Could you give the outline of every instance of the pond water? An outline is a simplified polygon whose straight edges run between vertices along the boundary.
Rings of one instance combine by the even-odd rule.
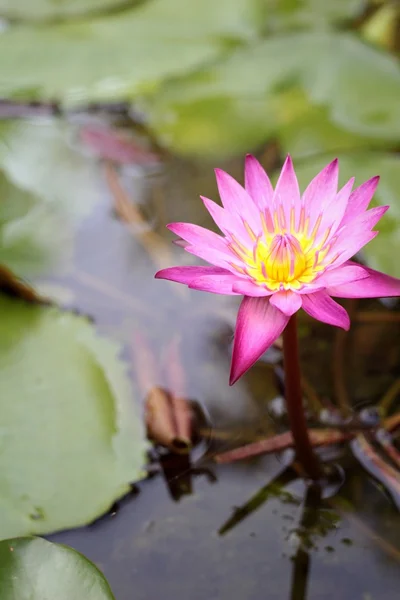
[[[164,472],[138,484],[133,493],[113,507],[111,513],[87,528],[55,534],[50,539],[73,546],[94,561],[106,575],[118,600],[162,598],[168,599],[241,598],[304,598],[393,599],[397,597],[400,553],[398,512],[383,488],[368,476],[344,448],[332,460],[345,466],[345,481],[335,496],[322,500],[303,539],[300,534],[305,488],[286,468],[290,463],[290,452],[226,465],[214,465],[211,455],[235,444],[242,435],[244,440],[274,431],[274,415],[269,413],[269,402],[280,397],[279,382],[270,365],[261,363],[233,388],[228,387],[230,345],[237,306],[237,300],[187,290],[173,284],[152,279],[158,262],[164,259],[158,254],[153,261],[129,229],[114,215],[112,198],[103,179],[103,200],[78,230],[74,268],[66,280],[58,281],[75,292],[74,307],[93,317],[100,331],[123,340],[136,384],[139,378],[134,363],[144,350],[134,346],[138,330],[152,349],[155,365],[160,366],[171,339],[178,339],[185,380],[171,381],[165,369],[157,368],[147,376],[147,385],[182,386],[187,397],[196,399],[207,411],[213,430],[228,433],[227,440],[203,444],[194,450],[192,463],[169,455]],[[121,169],[119,175],[134,202],[147,202],[155,229],[167,244],[158,251],[167,253],[171,264],[181,264],[184,251],[169,244],[171,238],[163,223],[179,218],[210,226],[197,195],[199,190],[215,198],[213,172],[208,164],[170,160],[157,173],[140,174],[140,169]],[[344,346],[348,392],[356,409],[371,405],[387,390],[398,367],[398,324],[355,324]],[[336,333],[321,324],[301,321],[301,347],[305,373],[323,398],[334,398],[332,359]],[[250,502],[251,511],[236,523],[229,523],[236,510]],[[363,310],[385,310],[376,302],[364,302]],[[283,473],[283,485],[268,489],[267,484]],[[237,173],[242,159],[232,161],[227,168]],[[137,385],[138,402],[144,401],[144,389]],[[388,373],[387,358],[382,360],[383,347],[392,360]],[[220,534],[225,524],[229,530]]]
[[[287,430],[282,408],[282,355],[278,343],[232,388],[228,384],[233,335],[239,299],[203,293],[153,278],[157,269],[197,262],[175,244],[165,225],[175,220],[214,227],[198,195],[218,199],[213,169],[219,166],[243,182],[243,154],[253,152],[273,175],[290,150],[302,185],[333,157],[339,155],[343,178],[357,176],[357,185],[379,172],[383,179],[375,202],[392,206],[377,238],[360,258],[399,277],[399,154],[400,124],[399,13],[396,2],[243,0],[193,3],[181,0],[130,2],[85,1],[80,8],[62,2],[12,3],[0,0],[0,85],[0,169],[2,192],[15,200],[10,212],[31,201],[26,191],[47,206],[32,222],[22,219],[7,239],[1,261],[65,308],[91,317],[99,334],[122,342],[122,358],[129,367],[135,405],[141,413],[146,396],[155,385],[192,401],[203,418],[200,440],[189,457],[149,451],[149,476],[132,486],[132,491],[92,525],[48,535],[48,539],[71,546],[90,558],[106,575],[117,600],[229,600],[288,599],[396,600],[400,586],[400,490],[398,470],[394,477],[378,468],[370,448],[383,452],[383,445],[365,446],[362,434],[377,417],[373,408],[388,408],[387,417],[399,411],[400,335],[399,304],[374,300],[345,302],[353,320],[349,334],[299,315],[302,370],[310,425],[337,424],[338,406],[360,433],[359,440],[324,447],[320,455],[333,466],[339,480],[324,490],[322,499],[297,476],[291,449],[227,464],[216,464],[216,454]],[[70,211],[64,222],[53,224],[50,207],[55,199]],[[47,269],[32,269],[63,245],[66,256]],[[399,449],[399,428],[392,435],[393,447]],[[345,434],[349,429],[342,419],[338,430]]]

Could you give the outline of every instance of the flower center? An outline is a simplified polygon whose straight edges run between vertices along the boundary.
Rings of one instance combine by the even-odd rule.
[[[283,234],[278,234],[273,237],[271,242],[267,245],[263,239],[259,240],[254,249],[254,266],[255,272],[252,276],[259,282],[274,282],[280,284],[286,284],[296,280],[305,272],[307,265],[307,261],[306,256],[300,243],[294,235],[287,233]]]
[[[292,209],[290,219],[285,217],[284,213],[275,211],[272,217],[269,211],[261,215],[262,231],[258,236],[245,221],[244,225],[251,241],[251,245],[244,243],[235,236],[231,234],[230,248],[240,260],[241,264],[231,263],[232,267],[244,276],[250,277],[252,281],[272,292],[283,290],[299,290],[304,286],[314,281],[326,268],[326,256],[330,249],[330,243],[326,243],[330,233],[330,227],[317,238],[322,219],[321,214],[310,232],[309,218],[305,218],[305,210],[301,209],[299,224],[296,228],[294,210]]]

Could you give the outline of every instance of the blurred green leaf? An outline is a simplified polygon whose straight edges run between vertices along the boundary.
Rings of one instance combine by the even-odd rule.
[[[0,93],[4,98],[16,94],[33,97],[55,98],[70,102],[84,102],[90,100],[109,100],[136,96],[140,91],[156,89],[162,79],[185,73],[221,56],[225,52],[227,40],[243,41],[254,37],[258,26],[255,0],[230,0],[191,2],[184,0],[153,0],[118,15],[40,27],[15,26],[5,31],[0,37]]]
[[[60,212],[80,218],[88,215],[98,201],[102,192],[100,173],[94,161],[83,154],[78,141],[78,128],[52,118],[42,118],[37,120],[8,121],[0,131],[0,166],[7,174],[10,180],[23,190],[30,192]]]
[[[98,338],[91,324],[84,318],[52,308],[35,305],[0,296],[0,311],[7,316],[0,322],[0,367],[2,374],[0,381],[1,414],[0,439],[0,469],[2,485],[0,527],[0,538],[53,531],[86,524],[103,514],[115,501],[129,491],[129,483],[141,477],[146,445],[141,421],[134,412],[132,392],[123,364],[118,359],[119,347],[110,341]]]
[[[13,185],[5,175],[0,171],[0,263],[5,265],[19,276],[29,278],[49,271],[56,267],[58,271],[62,270],[71,259],[72,245],[72,233],[63,211],[54,205],[43,203],[36,196]]]
[[[0,173],[0,226],[2,226],[9,221],[15,219],[19,218],[27,213],[31,209],[35,207],[36,203],[36,199],[30,193],[18,188],[12,184],[4,173]],[[12,195],[12,201],[8,200]]]
[[[263,99],[239,99],[231,97],[216,96],[212,98],[203,98],[186,103],[181,103],[178,97],[161,109],[161,102],[151,115],[151,124],[162,144],[181,154],[199,154],[212,156],[233,154],[239,150],[251,148],[265,141],[274,129],[274,125],[267,115],[267,105]]]
[[[348,20],[353,18],[364,9],[364,0],[335,0],[331,2],[322,0],[261,0],[269,20],[268,24],[273,30],[304,27],[316,27],[320,28],[326,25]]]
[[[332,132],[336,129],[338,139],[341,129],[352,145],[351,135],[357,136],[357,144],[365,137],[365,145],[369,147],[371,139],[378,143],[398,140],[400,136],[400,69],[397,60],[369,47],[352,35],[339,32],[310,32],[272,37],[253,46],[236,50],[228,59],[197,74],[168,83],[154,96],[148,98],[147,107],[153,129],[169,147],[179,151],[197,151],[203,154],[206,149],[214,155],[227,152],[231,154],[244,151],[273,135],[278,137],[292,121],[297,121],[304,109],[302,100],[299,107],[285,103],[293,90],[302,90],[310,108],[319,108]],[[259,130],[253,124],[258,120]],[[208,109],[197,111],[198,106]]]
[[[49,599],[60,600],[115,600],[106,580],[97,567],[81,554],[66,546],[52,543],[40,538],[28,538],[6,539],[0,543],[0,596],[2,600],[45,600]]]
[[[0,0],[0,16],[9,19],[31,19],[36,20],[41,19],[62,18],[81,15],[107,9],[111,9],[128,4],[127,0],[30,0]]]
[[[353,133],[336,124],[330,119],[328,109],[323,106],[311,105],[303,91],[294,88],[286,93],[282,94],[280,98],[279,114],[281,115],[281,125],[279,131],[279,138],[282,154],[290,153],[294,157],[304,158],[330,152],[340,153],[361,150],[369,147],[373,148],[384,147],[388,144],[382,140],[378,140]]]
[[[77,128],[55,119],[12,121],[0,124],[0,170],[0,264],[4,264],[21,276],[30,278],[56,271],[58,275],[68,267],[72,259],[75,222],[89,215],[102,196],[102,182],[100,170],[95,162],[81,151]]]
[[[400,160],[397,155],[380,152],[360,152],[349,155],[339,153],[340,165],[340,183],[343,184],[353,176],[357,177],[355,185],[359,185],[371,177],[379,174],[381,179],[372,205],[389,205],[390,209],[381,219],[376,228],[380,233],[375,239],[364,247],[362,254],[370,266],[393,276],[400,277],[400,266],[398,258],[400,254],[400,199],[399,195],[400,183]],[[296,172],[303,190],[308,182],[331,160],[335,158],[336,154],[327,154],[327,155],[302,162],[295,163]]]

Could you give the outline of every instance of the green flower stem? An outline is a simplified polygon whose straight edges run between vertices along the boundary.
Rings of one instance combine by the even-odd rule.
[[[322,471],[320,463],[314,451],[309,438],[306,419],[302,400],[300,368],[298,346],[296,313],[290,319],[283,333],[283,347],[285,379],[285,397],[288,416],[291,431],[293,436],[295,449],[297,458],[308,477],[316,481],[322,478]]]

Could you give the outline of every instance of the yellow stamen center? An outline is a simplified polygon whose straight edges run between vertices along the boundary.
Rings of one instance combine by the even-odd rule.
[[[252,242],[251,250],[232,235],[231,249],[243,261],[243,267],[232,265],[240,272],[247,275],[256,283],[263,286],[272,291],[293,289],[298,290],[305,284],[312,282],[327,266],[324,261],[330,246],[326,244],[329,235],[330,229],[316,242],[320,227],[322,215],[318,218],[311,231],[310,223],[303,206],[300,212],[297,229],[295,225],[295,218],[293,208],[290,214],[290,218],[286,220],[284,210],[280,207],[271,214],[268,209],[265,214],[261,214],[261,219],[263,234],[257,237],[245,222],[245,226]]]
[[[306,268],[306,257],[300,244],[296,238],[290,234],[279,234],[274,236],[270,245],[266,246],[261,240],[257,245],[255,251],[255,266],[259,267],[263,276],[266,280],[270,279],[276,282],[290,282],[300,277]]]

